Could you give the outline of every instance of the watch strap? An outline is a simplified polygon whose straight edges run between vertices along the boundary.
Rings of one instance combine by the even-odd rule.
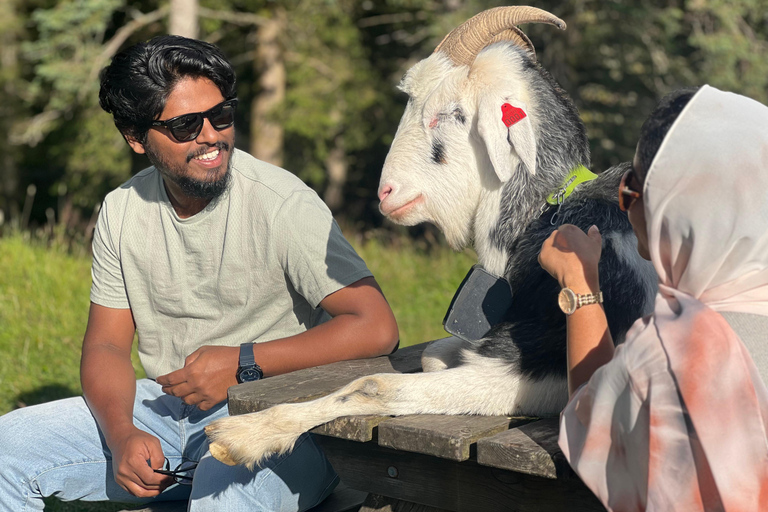
[[[583,306],[594,304],[603,304],[603,295],[602,290],[598,292],[593,294],[577,294],[577,309]]]
[[[253,350],[254,342],[249,342],[240,344],[239,367],[241,368],[253,366],[255,365],[255,360]]]

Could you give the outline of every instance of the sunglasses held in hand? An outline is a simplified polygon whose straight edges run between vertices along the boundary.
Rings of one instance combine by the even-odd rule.
[[[175,482],[182,485],[192,485],[193,475],[192,473],[198,465],[198,463],[194,461],[185,459],[173,470],[170,469],[170,463],[167,457],[165,461],[164,469],[154,469],[153,471],[156,473],[172,477]]]
[[[159,126],[167,128],[172,136],[179,142],[188,142],[194,140],[199,136],[206,118],[209,120],[214,129],[220,131],[230,127],[234,124],[235,113],[238,99],[234,98],[223,102],[204,112],[186,114],[174,117],[170,119],[162,121],[152,121],[151,127]]]

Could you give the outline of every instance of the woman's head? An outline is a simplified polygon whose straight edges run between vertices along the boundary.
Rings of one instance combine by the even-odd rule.
[[[758,295],[768,293],[768,107],[746,97],[705,86],[686,100],[685,105],[675,113],[672,122],[658,123],[665,134],[661,138],[650,135],[641,137],[635,162],[642,186],[642,203],[648,254],[658,273],[661,285],[674,288],[714,307],[726,308],[737,302],[743,303],[746,291],[759,289]],[[657,129],[652,121],[647,123],[650,134]]]
[[[631,171],[622,183],[622,189],[626,189],[623,198],[628,214],[629,219],[633,226],[638,242],[637,250],[643,258],[650,260],[643,199],[642,193],[646,175],[667,133],[679,115],[699,88],[686,88],[670,93],[661,100],[643,124],[641,130],[641,134],[633,161]]]
[[[644,183],[647,173],[664,139],[677,118],[699,89],[698,87],[692,87],[679,89],[663,97],[642,125],[633,165],[634,172],[640,184]]]

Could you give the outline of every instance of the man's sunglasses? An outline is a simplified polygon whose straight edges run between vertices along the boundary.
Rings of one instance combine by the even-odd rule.
[[[163,469],[158,469],[152,470],[156,473],[172,477],[175,482],[182,485],[192,485],[193,476],[192,472],[196,469],[198,463],[194,461],[183,459],[181,463],[173,470],[170,469],[170,461],[165,457],[165,464]]]
[[[188,142],[197,138],[201,131],[204,123],[204,119],[208,119],[213,127],[218,131],[228,128],[234,124],[235,113],[238,100],[235,98],[221,103],[204,112],[180,115],[164,121],[152,121],[151,126],[161,126],[167,128],[172,136],[179,142]]]
[[[624,173],[620,183],[618,198],[619,206],[622,211],[627,211],[634,201],[642,197],[642,193],[631,188],[628,183],[635,169],[630,169]]]

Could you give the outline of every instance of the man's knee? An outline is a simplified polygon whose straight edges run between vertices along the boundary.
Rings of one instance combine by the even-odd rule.
[[[102,444],[95,422],[81,396],[22,408],[10,412],[0,417],[0,461],[3,461],[2,467],[19,460],[28,464],[36,460],[56,459],[58,453],[75,451],[80,452],[86,449],[86,445],[90,445],[92,452],[101,452]]]
[[[35,415],[31,407],[12,411],[0,417],[0,464],[5,470],[10,468],[14,461],[20,461],[29,460],[29,455],[33,453],[40,453],[41,447],[46,445],[43,439],[34,439],[37,425],[34,419]]]
[[[292,453],[268,460],[262,468],[256,467],[251,472],[243,466],[227,466],[216,460],[208,453],[202,458],[196,472],[194,486],[192,491],[190,511],[213,509],[292,512],[307,510],[321,501],[331,492],[338,482],[338,478],[322,452],[307,434],[299,439]],[[215,474],[215,478],[207,477]]]

